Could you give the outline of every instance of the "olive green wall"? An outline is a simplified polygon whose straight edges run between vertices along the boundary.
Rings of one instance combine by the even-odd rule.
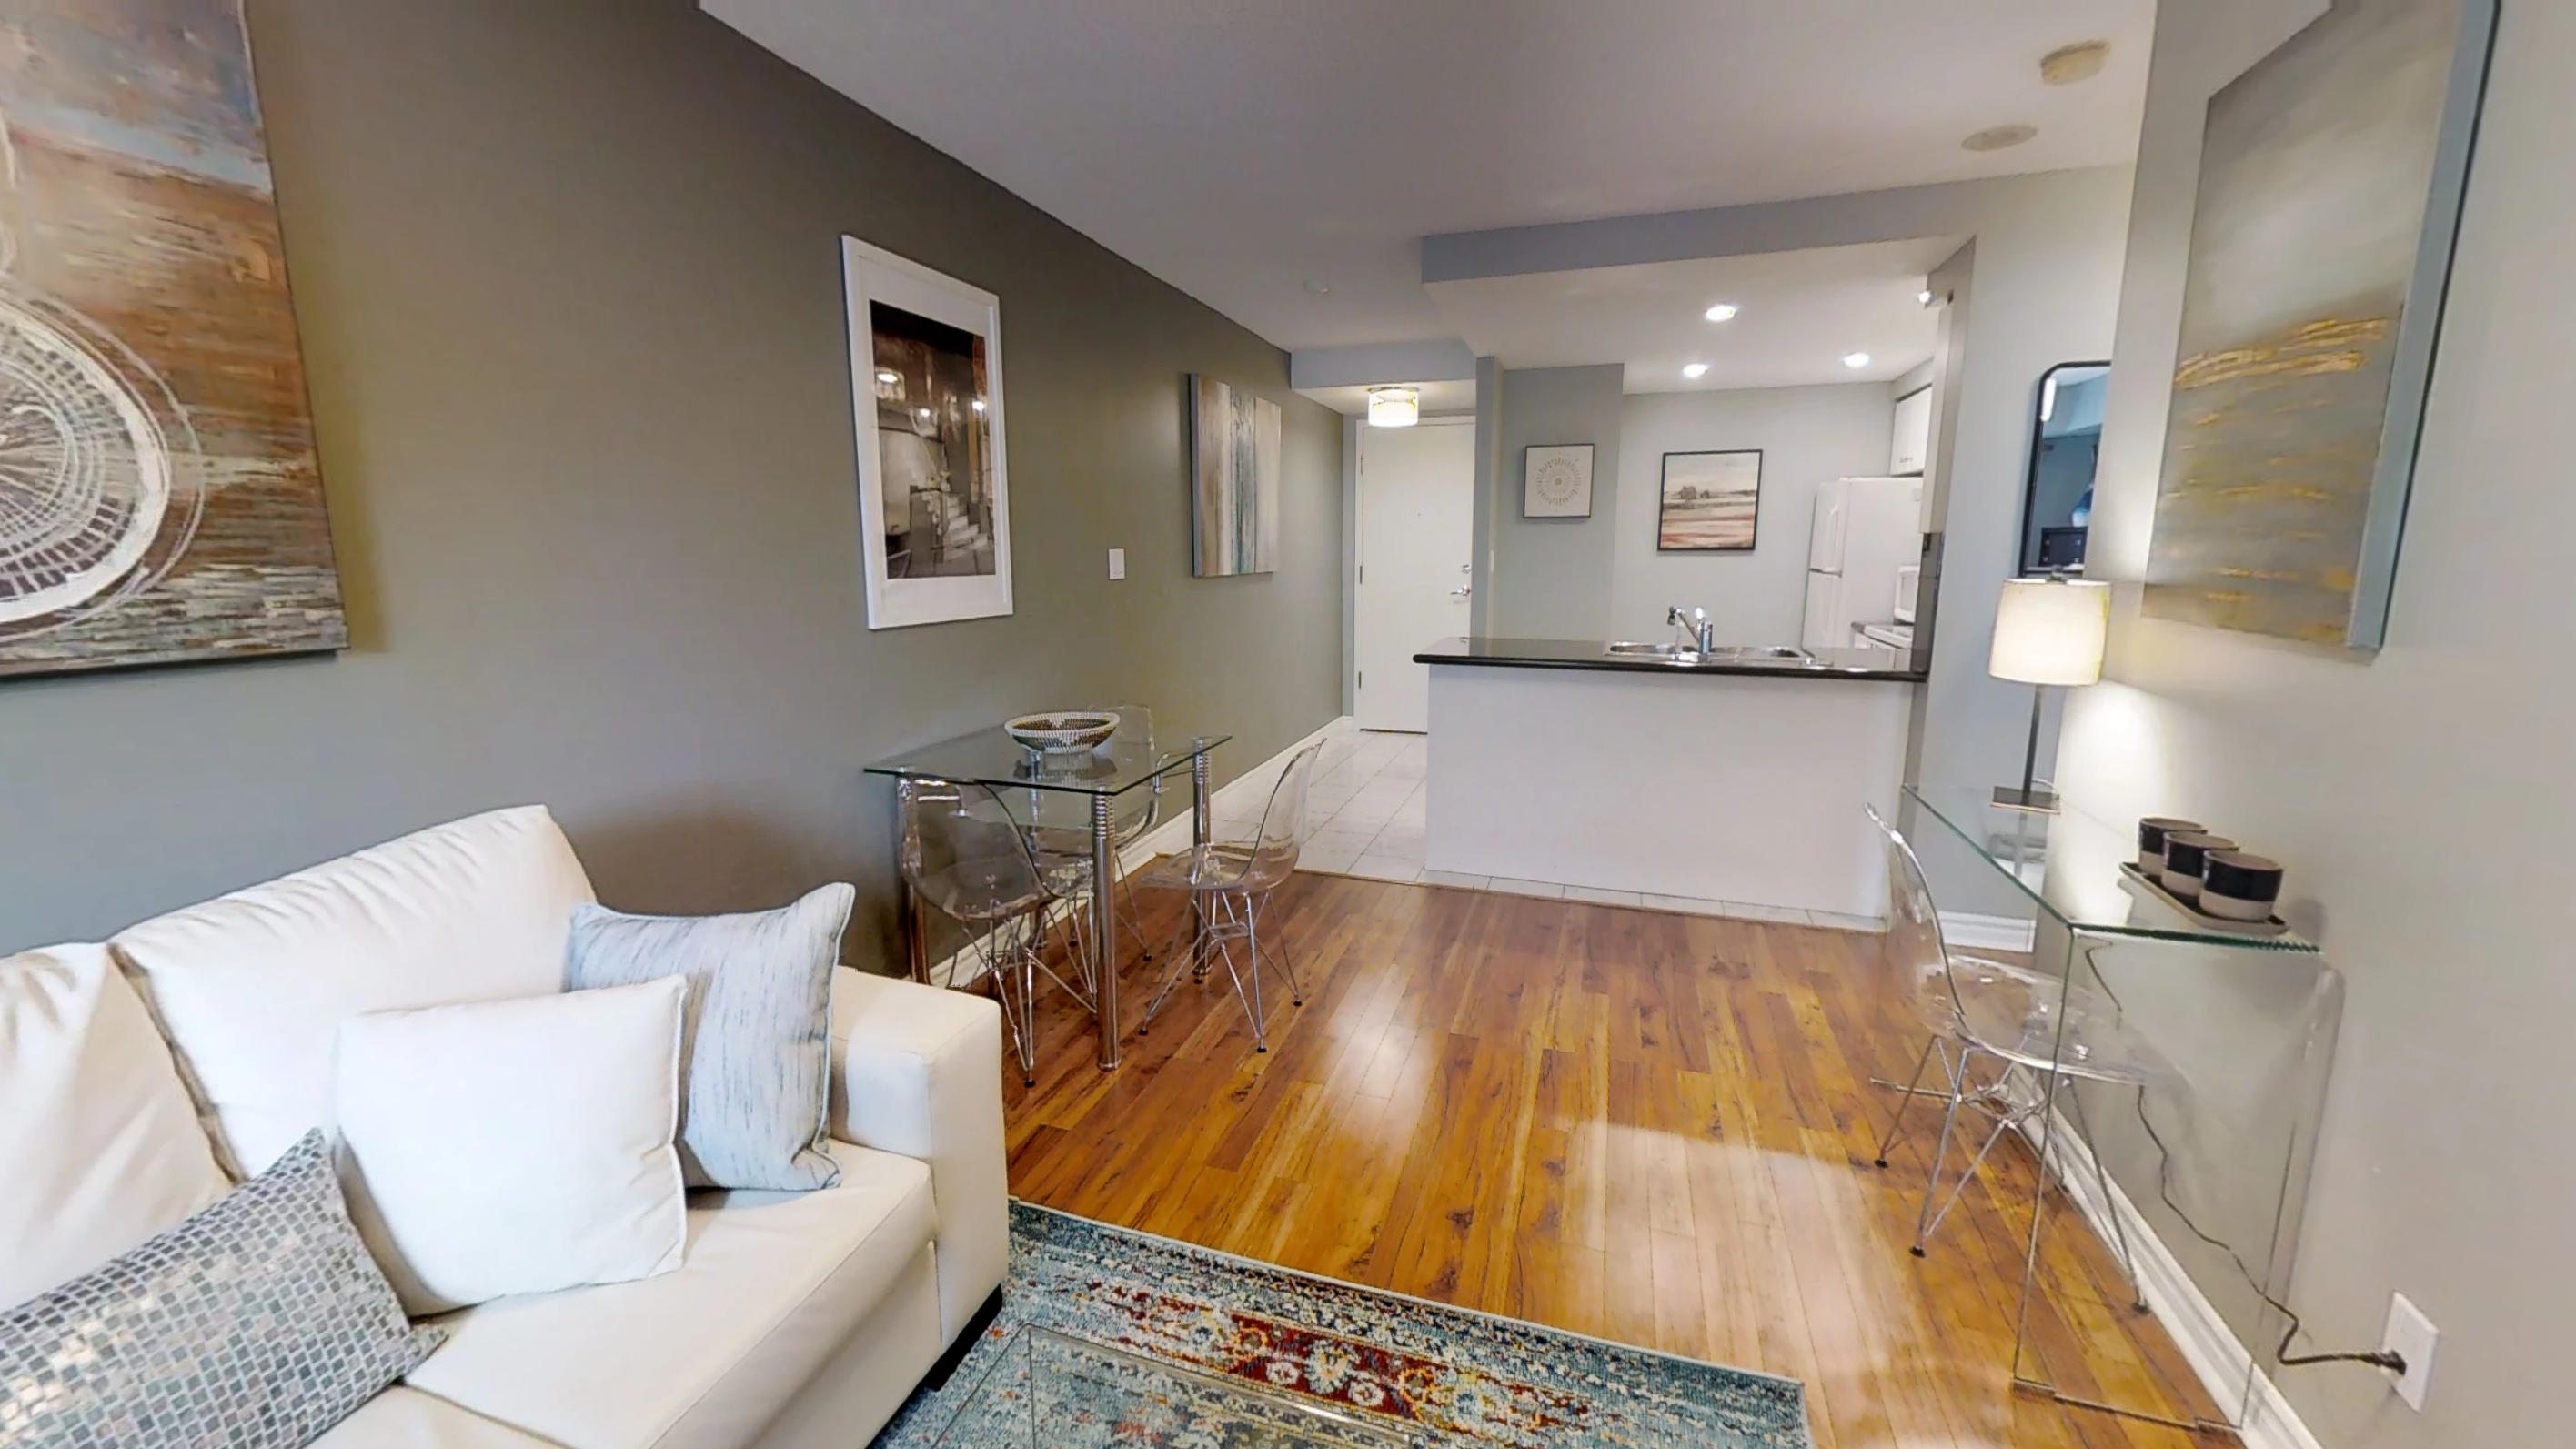
[[[1339,423],[1288,391],[1285,355],[676,0],[251,0],[249,17],[355,647],[341,657],[0,685],[0,949],[84,936],[442,819],[523,800],[552,804],[610,904],[678,912],[771,905],[829,877],[858,880],[866,902],[846,954],[864,965],[891,959],[888,792],[859,769],[877,755],[1037,708],[1127,698],[1237,736],[1216,758],[1228,776],[1335,716],[1341,666]],[[838,238],[846,231],[1000,294],[1018,611],[1014,617],[871,634],[865,626]],[[1189,579],[1183,374],[1197,369],[1258,389],[1286,409],[1283,566],[1271,577]],[[1128,580],[1106,580],[1108,547],[1128,549]]]

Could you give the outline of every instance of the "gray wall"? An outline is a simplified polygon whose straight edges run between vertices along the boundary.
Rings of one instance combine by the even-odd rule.
[[[1341,687],[1339,425],[1329,412],[1288,392],[1286,356],[675,0],[252,0],[249,14],[355,647],[342,657],[0,687],[0,948],[84,936],[431,822],[518,800],[551,803],[611,904],[672,912],[768,905],[832,876],[859,880],[868,900],[846,952],[862,964],[890,959],[889,796],[859,768],[875,756],[1040,707],[1131,697],[1236,740],[1216,756],[1224,775],[1333,718]],[[864,624],[838,237],[846,231],[989,288],[1002,297],[1018,614],[1009,618],[872,634]],[[1182,373],[1210,371],[1276,398],[1286,411],[1283,564],[1272,577],[1189,579]],[[1129,580],[1105,580],[1109,546],[1129,549]]]
[[[1675,602],[1708,608],[1723,642],[1796,644],[1800,638],[1815,486],[1833,478],[1882,474],[1889,456],[1892,402],[1884,383],[1631,395],[1624,400],[1609,634],[1650,641],[1670,637],[1666,609]],[[1659,553],[1656,548],[1662,455],[1667,452],[1750,448],[1764,451],[1755,548],[1750,553]]]
[[[2565,663],[2576,634],[2560,592],[2576,524],[2561,445],[2576,282],[2564,260],[2576,213],[2564,159],[2576,146],[2576,6],[2505,4],[2420,447],[2387,646],[2367,663],[2141,616],[2136,609],[2160,465],[2206,96],[2317,7],[2292,1],[2169,0],[2160,8],[2094,522],[2092,572],[2121,582],[2108,682],[2072,698],[2059,776],[2078,797],[2115,816],[2177,812],[2219,824],[2288,866],[2290,918],[2320,940],[2349,993],[2292,1294],[2317,1348],[2375,1348],[2393,1290],[2421,1304],[2443,1334],[2424,1413],[2396,1402],[2378,1373],[2342,1367],[2284,1371],[2281,1383],[2317,1439],[2338,1449],[2515,1449],[2566,1442],[2566,1363],[2576,1355],[2568,1227],[2576,1217],[2576,1157],[2565,1151],[2566,1048],[2576,1015],[2566,848],[2576,797],[2568,749],[2576,708]]]
[[[1486,501],[1492,541],[1483,632],[1505,637],[1606,638],[1618,511],[1623,368],[1615,365],[1501,371],[1498,408],[1501,454],[1494,495]],[[1532,445],[1593,444],[1593,511],[1587,519],[1521,517],[1526,449]]]

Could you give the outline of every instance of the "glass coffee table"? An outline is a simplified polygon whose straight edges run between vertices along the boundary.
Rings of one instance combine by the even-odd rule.
[[[1444,1436],[1371,1422],[1346,1409],[1278,1391],[1258,1382],[1225,1378],[1139,1356],[1039,1327],[1025,1326],[1014,1332],[936,1442],[939,1449],[1130,1449],[1169,1445],[1177,1449],[1305,1449],[1309,1446],[1402,1446],[1423,1449],[1448,1442]]]

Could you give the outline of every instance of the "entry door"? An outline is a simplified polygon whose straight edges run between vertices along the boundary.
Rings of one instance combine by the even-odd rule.
[[[1428,726],[1428,668],[1411,657],[1435,639],[1468,633],[1472,542],[1474,429],[1472,419],[1425,420],[1410,429],[1364,429],[1361,437],[1359,573],[1355,630],[1357,720],[1363,728],[1423,732]]]

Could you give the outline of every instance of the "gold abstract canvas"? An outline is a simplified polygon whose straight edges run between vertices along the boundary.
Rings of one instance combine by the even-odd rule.
[[[8,0],[0,5],[0,677],[344,648],[346,633],[240,0]]]
[[[2492,12],[2492,0],[2346,0],[2210,100],[2175,377],[2143,606],[2148,615],[2326,646],[2372,648],[2380,642],[2414,455]]]

